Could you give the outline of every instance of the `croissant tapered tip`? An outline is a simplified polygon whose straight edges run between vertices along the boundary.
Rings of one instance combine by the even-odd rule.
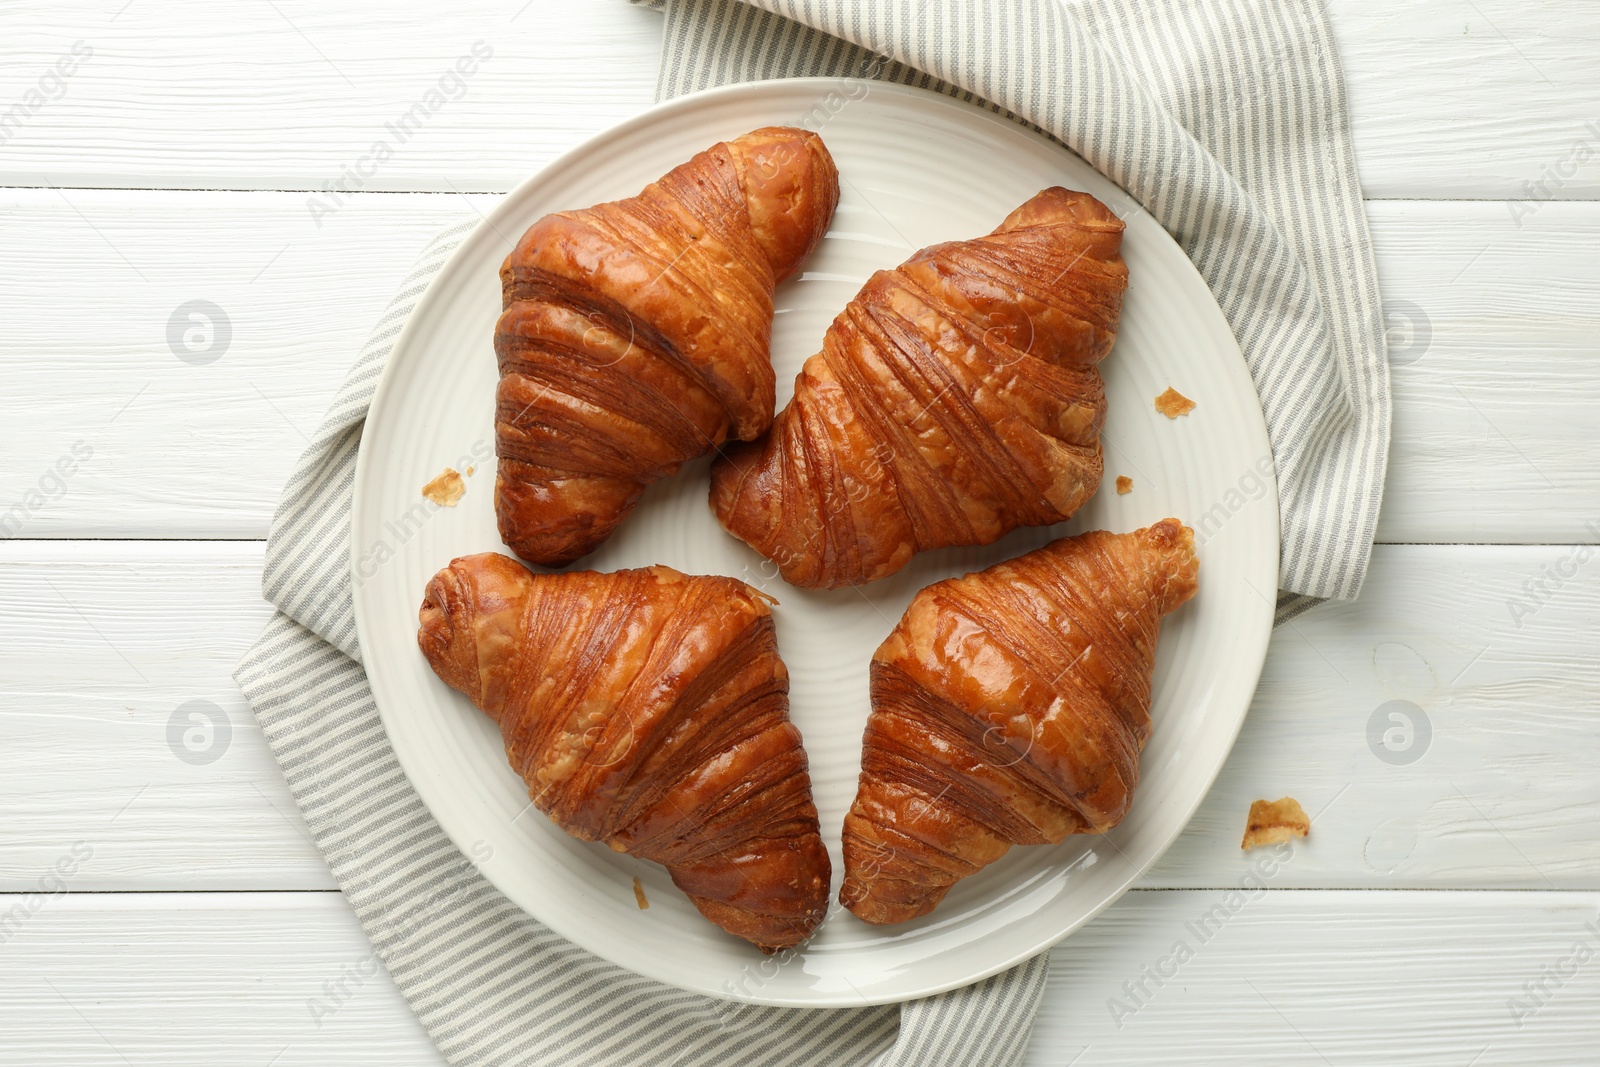
[[[904,882],[896,886],[904,900],[891,895],[887,883],[882,880],[867,882],[848,872],[838,895],[839,903],[862,921],[872,925],[894,925],[922,917],[934,911],[948,892],[948,887],[931,888]]]
[[[771,266],[777,282],[791,275],[822,239],[840,196],[837,167],[818,134],[799,127],[764,127],[727,142],[743,187],[753,234]]]
[[[1193,552],[1194,531],[1175,518],[1169,517],[1135,532],[1152,545],[1176,548]]]
[[[1003,232],[1032,226],[1071,222],[1079,226],[1120,234],[1125,228],[1125,223],[1106,205],[1089,193],[1054,186],[1044,189],[1011,212],[994,232]]]
[[[1157,572],[1161,577],[1157,609],[1163,614],[1173,611],[1193,596],[1198,588],[1199,560],[1195,553],[1194,530],[1176,519],[1169,517],[1132,534],[1159,560]]]
[[[503,642],[486,649],[480,645],[480,628],[504,615],[513,615],[531,574],[523,565],[499,553],[483,553],[455,558],[429,580],[419,612],[418,645],[440,678],[494,716],[498,714],[500,692],[485,689],[485,677],[492,678],[499,664],[510,652]]]
[[[561,568],[596,550],[635,506],[646,486],[641,482],[618,478],[550,479],[536,482],[523,474],[527,465],[501,458],[495,488],[497,523],[502,540],[521,558],[541,566]]]
[[[453,563],[430,578],[419,613],[418,645],[441,679],[453,688],[470,695],[475,693],[477,686],[470,660],[466,654],[466,642],[457,642],[456,609],[463,601],[463,586]]]

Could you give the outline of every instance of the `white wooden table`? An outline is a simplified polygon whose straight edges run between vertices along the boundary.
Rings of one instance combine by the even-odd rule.
[[[388,2],[125,0],[72,4],[19,0],[0,8],[0,888],[0,1064],[441,1064],[382,969],[313,846],[229,671],[269,615],[257,589],[262,543],[281,484],[373,320],[421,246],[448,218],[483,207],[562,150],[652,101],[659,17],[612,0],[458,0],[446,7]],[[1331,0],[1380,270],[1394,328],[1395,440],[1373,568],[1360,602],[1321,609],[1278,631],[1251,715],[1227,768],[1185,836],[1138,889],[1059,949],[1030,1056],[1035,1064],[1600,1064],[1600,557],[1600,409],[1600,4],[1575,0]],[[1249,800],[1288,793],[1317,815],[1313,836],[1257,889],[1235,896],[1253,861],[1237,847]],[[494,52],[388,161],[347,172],[480,39]],[[193,700],[223,721],[209,736],[173,739],[168,725]],[[1393,700],[1420,729],[1369,742],[1374,713]],[[187,315],[213,304],[211,333]]]

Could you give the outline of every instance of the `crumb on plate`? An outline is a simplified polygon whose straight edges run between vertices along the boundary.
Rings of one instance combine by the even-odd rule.
[[[465,474],[469,477],[475,475],[476,466],[468,466],[465,471]]]
[[[1133,485],[1131,477],[1118,475],[1116,478],[1115,484],[1116,492],[1120,495],[1125,495],[1131,492]]]
[[[1285,796],[1276,801],[1257,800],[1252,802],[1241,847],[1246,850],[1260,846],[1282,843],[1296,836],[1305,837],[1309,834],[1310,822],[1298,801],[1291,797]]]
[[[1196,403],[1169,386],[1154,402],[1156,410],[1172,420],[1187,414],[1196,407]]]
[[[635,877],[632,881],[634,895],[638,906],[640,910],[647,910],[650,906],[640,879]]]
[[[465,482],[459,472],[452,468],[446,467],[442,473],[422,487],[422,495],[437,505],[446,506],[455,506],[466,492]]]

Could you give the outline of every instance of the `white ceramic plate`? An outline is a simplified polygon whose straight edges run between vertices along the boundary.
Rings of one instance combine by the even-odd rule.
[[[1228,754],[1259,676],[1271,625],[1278,559],[1276,495],[1263,416],[1236,343],[1208,289],[1171,238],[1122,191],[1068,151],[993,114],[934,94],[891,85],[859,86],[814,79],[731,86],[663,104],[573,150],[507,196],[437,275],[398,340],[367,420],[356,481],[352,549],[360,643],[379,709],[402,766],[449,836],[508,897],[566,938],[630,970],[704,994],[785,1006],[845,1006],[906,1000],[961,986],[1002,970],[1066,936],[1112,902],[1160,856],[1188,821]],[[779,289],[773,347],[782,406],[798,368],[866,277],[928,244],[982,234],[1038,190],[1056,183],[1091,192],[1128,220],[1123,253],[1132,275],[1118,340],[1107,362],[1106,486],[1068,527],[1018,531],[992,547],[927,553],[896,576],[863,588],[820,593],[788,588],[765,560],[722,531],[708,509],[705,461],[652,488],[635,514],[585,565],[602,570],[664,562],[685,572],[734,575],[776,596],[779,643],[792,677],[792,715],[804,738],[838,892],[840,824],[854,793],[868,700],[868,659],[919,587],[1021,553],[1078,528],[1127,531],[1172,514],[1197,527],[1202,592],[1164,624],[1154,692],[1154,729],[1132,811],[1112,834],[1023,849],[956,887],[932,916],[891,928],[872,928],[837,907],[804,948],[770,960],[704,921],[658,867],[567,836],[528,804],[527,790],[505,761],[496,726],[435,677],[414,643],[418,609],[427,579],[456,555],[502,549],[493,514],[493,329],[500,307],[498,266],[525,228],[545,213],[627,196],[708,145],[767,124],[805,124],[821,133],[842,173],[842,197],[829,234],[798,277]],[[419,489],[447,466],[476,469],[458,507],[435,508]],[[1151,403],[1169,384],[1199,403],[1192,415],[1169,421]],[[1111,485],[1116,474],[1133,478],[1133,492],[1119,497]],[[651,907],[636,906],[633,878],[642,882]]]

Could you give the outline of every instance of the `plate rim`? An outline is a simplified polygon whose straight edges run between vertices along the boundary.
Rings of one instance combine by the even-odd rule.
[[[930,982],[906,990],[848,996],[819,993],[803,997],[744,995],[709,984],[693,987],[666,973],[618,960],[583,943],[564,928],[524,908],[485,871],[484,875],[511,904],[572,944],[632,973],[720,1001],[815,1009],[875,1006],[909,1001],[972,985],[1045,952],[1082,928],[1125,895],[1171,848],[1212,790],[1235,745],[1253,699],[1247,696],[1220,758],[1182,815],[1146,864],[1130,872],[1106,897],[1050,937],[963,977]],[[566,168],[665,115],[694,110],[709,101],[810,87],[821,92],[838,87],[838,77],[816,76],[766,79],[715,86],[663,101],[594,133],[553,158],[503,194],[443,260],[396,335],[363,420],[361,445],[367,440],[366,423],[381,419],[394,393],[396,356],[403,354],[421,322],[443,298],[440,283],[487,229],[495,228],[498,216],[552,172]],[[363,542],[356,534],[363,488],[373,459],[359,443],[352,486],[348,560],[354,620],[358,645],[363,651],[377,647],[367,640],[371,632],[356,576]],[[1161,235],[1174,249],[1218,313],[1238,354],[1238,370],[1244,375],[1255,398],[1248,431],[1269,457],[1274,454],[1260,399],[1233,330],[1208,283],[1165,227],[1155,223]],[[1251,629],[1241,628],[1235,639],[1250,641],[1244,660],[1250,664],[1249,693],[1257,690],[1273,629],[1275,603],[1263,596],[1264,605]],[[430,816],[458,851],[468,851],[430,806],[389,731],[389,717],[363,660],[375,707],[395,759]],[[1271,508],[1270,586],[1276,594],[1282,551],[1281,512],[1275,461],[1262,502]],[[986,108],[933,90],[892,82],[874,82],[870,90],[908,98],[931,98],[953,108],[975,110],[1001,122],[1010,122]],[[1136,197],[1065,144],[1026,125],[1011,122],[1019,130],[1075,157],[1145,210]]]

